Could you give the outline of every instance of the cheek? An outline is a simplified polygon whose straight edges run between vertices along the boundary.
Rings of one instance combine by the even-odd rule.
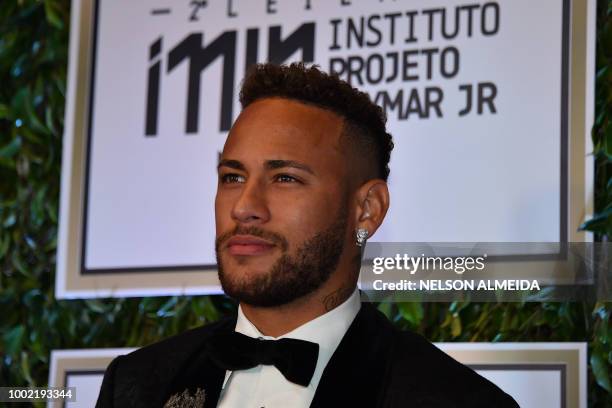
[[[229,224],[231,221],[231,207],[228,205],[230,204],[225,194],[216,193],[215,202],[215,219],[216,231],[217,235],[226,231],[230,228]]]
[[[297,198],[293,200],[284,202],[271,202],[272,224],[278,226],[279,231],[282,230],[286,237],[292,242],[301,242],[306,239],[325,229],[334,221],[333,217],[337,214],[337,207],[338,199],[323,199],[315,200],[312,194],[311,196]]]

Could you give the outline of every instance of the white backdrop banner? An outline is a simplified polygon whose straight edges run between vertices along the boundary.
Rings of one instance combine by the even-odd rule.
[[[390,242],[566,242],[582,220],[570,218],[569,188],[571,172],[569,151],[571,106],[569,102],[572,37],[569,31],[574,8],[585,14],[581,47],[587,69],[577,85],[586,92],[581,105],[583,132],[576,136],[584,148],[591,109],[593,47],[588,44],[592,36],[594,1],[545,0],[481,1],[459,4],[451,0],[383,1],[379,0],[291,1],[258,0],[194,1],[161,1],[75,0],[73,4],[73,35],[71,49],[71,81],[67,117],[74,127],[67,126],[64,173],[81,174],[81,178],[64,175],[58,276],[73,268],[82,276],[134,272],[203,270],[214,268],[214,198],[216,187],[216,162],[232,123],[239,113],[238,90],[247,67],[254,62],[308,61],[334,73],[370,95],[387,112],[389,130],[394,137],[390,182],[392,206],[384,224],[373,240]],[[75,79],[83,65],[87,74]],[[60,297],[70,291],[60,288]]]

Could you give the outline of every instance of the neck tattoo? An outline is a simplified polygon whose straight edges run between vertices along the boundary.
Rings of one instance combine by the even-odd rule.
[[[322,299],[326,312],[330,311],[339,305],[347,299],[353,292],[354,288],[348,287],[342,287],[327,295]]]

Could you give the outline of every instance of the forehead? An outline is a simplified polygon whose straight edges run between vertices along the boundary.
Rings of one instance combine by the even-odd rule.
[[[324,109],[291,100],[279,98],[267,98],[255,102],[244,109],[232,127],[224,148],[223,154],[224,158],[242,160],[299,159],[307,161],[326,159],[337,160],[341,154],[341,145],[340,140],[343,124],[343,120],[339,115]],[[237,155],[241,157],[229,157]]]

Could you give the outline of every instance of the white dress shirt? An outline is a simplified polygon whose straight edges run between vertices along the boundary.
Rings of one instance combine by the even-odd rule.
[[[309,407],[314,397],[315,392],[324,370],[341,340],[356,316],[361,306],[359,293],[356,288],[352,295],[342,304],[330,311],[277,338],[263,335],[246,317],[239,306],[235,331],[254,338],[272,339],[291,338],[313,342],[319,344],[319,352],[316,367],[310,384],[306,387],[295,384],[289,381],[272,365],[260,365],[247,370],[227,371],[225,377],[218,405],[221,408],[268,408]]]

